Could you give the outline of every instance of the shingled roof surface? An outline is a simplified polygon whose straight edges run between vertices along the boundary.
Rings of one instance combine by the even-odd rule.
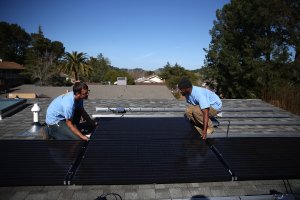
[[[36,186],[0,187],[0,199],[95,199],[103,193],[117,193],[121,195],[123,199],[213,199],[213,197],[221,199],[274,199],[274,196],[269,195],[271,190],[283,193],[300,193],[300,180],[294,179],[292,180],[267,180],[245,181],[210,182],[198,183],[183,183],[131,185],[81,185],[59,186]],[[271,105],[258,99],[223,99],[223,117],[218,119],[221,124],[209,138],[238,137],[300,137],[300,117],[278,108]],[[168,89],[164,86],[108,86],[90,85],[91,92],[90,97],[84,104],[87,111],[90,115],[111,115],[111,112],[102,112],[96,111],[96,107],[100,108],[114,108],[118,107],[133,108],[148,108],[147,112],[128,112],[124,115],[153,115],[183,117],[186,101],[176,100]],[[41,135],[33,135],[23,134],[31,128],[33,116],[31,110],[33,103],[38,103],[41,109],[39,115],[41,124],[44,122],[46,109],[49,104],[54,97],[70,89],[69,87],[61,88],[42,87],[32,86],[23,86],[15,91],[20,92],[33,92],[38,95],[51,97],[49,98],[28,99],[26,108],[0,121],[0,140],[41,140]],[[173,111],[167,112],[162,111],[165,108],[173,108]],[[152,108],[163,108],[157,111]]]

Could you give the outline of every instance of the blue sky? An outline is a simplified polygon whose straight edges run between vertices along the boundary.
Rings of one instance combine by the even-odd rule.
[[[208,48],[211,38],[208,31],[213,27],[213,21],[215,18],[216,10],[221,8],[231,0],[88,0],[84,1],[74,0],[2,0],[0,8],[0,21],[19,24],[28,33],[37,32],[39,24],[41,25],[45,36],[53,41],[59,41],[63,43],[68,52],[76,51],[87,53],[87,55],[95,57],[101,53],[108,58],[113,66],[121,68],[142,68],[146,70],[154,70],[163,67],[168,61],[172,66],[176,63],[189,70],[198,69],[203,66],[205,55],[203,48]]]

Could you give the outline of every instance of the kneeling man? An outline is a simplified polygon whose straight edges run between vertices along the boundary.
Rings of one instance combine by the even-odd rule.
[[[54,99],[50,104],[47,110],[46,115],[46,120],[45,133],[51,138],[63,140],[83,140],[87,141],[88,137],[81,132],[80,123],[81,116],[86,122],[87,128],[91,131],[93,131],[98,123],[91,119],[85,110],[83,106],[83,100],[87,99],[89,91],[86,83],[82,82],[76,82],[73,87],[73,91],[59,96]]]
[[[205,88],[193,86],[189,79],[184,77],[179,81],[178,87],[182,95],[185,96],[186,100],[189,105],[186,110],[186,115],[193,123],[196,129],[198,130],[202,137],[202,139],[206,139],[207,134],[212,134],[214,130],[212,121],[210,120],[209,116],[215,116],[221,111],[222,107],[222,102],[220,98],[213,92]]]

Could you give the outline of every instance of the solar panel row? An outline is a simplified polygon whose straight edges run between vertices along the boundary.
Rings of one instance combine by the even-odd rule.
[[[178,183],[220,181],[270,179],[283,179],[300,178],[300,163],[298,153],[300,149],[300,138],[215,138],[208,139],[204,142],[196,131],[185,118],[107,118],[99,119],[100,126],[93,134],[90,141],[86,143],[80,141],[34,140],[0,140],[0,156],[1,160],[0,171],[0,186],[21,185],[52,185],[75,184],[85,185],[94,184],[138,184],[161,183]]]

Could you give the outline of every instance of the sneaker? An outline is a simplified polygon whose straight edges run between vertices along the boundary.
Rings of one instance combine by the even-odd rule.
[[[207,130],[207,134],[209,135],[213,133],[214,132],[214,128],[212,127],[208,127]]]
[[[47,128],[44,126],[42,126],[40,131],[41,133],[42,139],[44,140],[48,140],[49,138],[49,136],[45,129]]]

